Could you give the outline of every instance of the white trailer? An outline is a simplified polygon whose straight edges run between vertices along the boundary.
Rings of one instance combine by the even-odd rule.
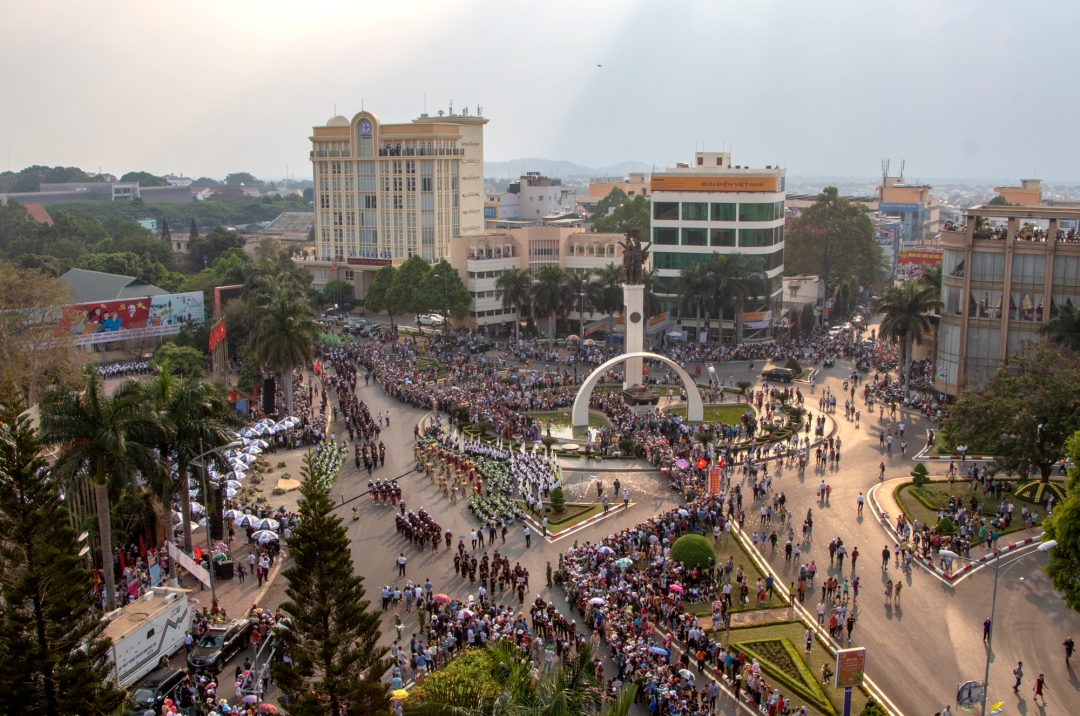
[[[187,598],[191,590],[171,587],[154,587],[136,601],[105,616],[108,622],[103,635],[111,640],[111,657],[114,667],[113,676],[121,686],[127,688],[157,667],[163,656],[170,656],[182,647],[184,636],[190,628],[194,607]]]

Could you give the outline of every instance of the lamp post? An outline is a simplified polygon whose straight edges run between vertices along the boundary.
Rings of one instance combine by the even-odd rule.
[[[981,715],[985,716],[988,692],[990,661],[992,650],[992,638],[994,626],[994,617],[996,605],[996,596],[998,580],[1001,573],[1000,566],[1000,559],[1002,555],[1000,551],[996,551],[993,563],[994,569],[994,584],[990,620],[990,627],[987,637],[987,651],[982,694]],[[963,557],[950,550],[942,550],[938,553],[948,558],[971,562],[979,561]],[[1057,545],[1057,540],[1050,540],[1039,545],[1036,552],[1045,553]],[[1030,552],[1011,561],[1006,567],[1005,572],[1022,559],[1034,553]]]
[[[199,460],[208,455],[236,448],[241,446],[241,442],[235,441],[223,446],[202,452],[189,462],[193,465],[198,465],[201,469],[201,483],[204,502],[208,502],[207,468],[204,461]],[[216,586],[214,574],[213,553],[210,529],[210,515],[207,509],[206,516],[206,532],[208,568],[212,599],[212,605],[217,607],[216,592]],[[200,440],[200,450],[203,446],[201,438]],[[186,485],[181,487],[186,490]]]
[[[584,340],[584,311],[585,289],[588,282],[588,278],[583,278],[581,281],[581,289],[579,295],[580,302],[579,311],[579,334],[578,349],[579,353]]]
[[[448,278],[438,274],[436,274],[432,277],[441,279],[444,283],[444,302],[448,304]],[[447,332],[448,324],[447,306],[444,306],[443,317],[444,321],[443,326],[445,336]]]

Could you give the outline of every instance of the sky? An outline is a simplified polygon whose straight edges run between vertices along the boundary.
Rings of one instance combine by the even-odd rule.
[[[970,0],[843,1],[819,0],[517,2],[468,0],[149,2],[74,3],[69,0],[4,0],[0,65],[0,168],[61,164],[120,174],[132,170],[214,177],[245,170],[262,178],[309,177],[310,129],[337,113],[352,117],[362,106],[388,122],[401,122],[442,109],[483,108],[487,160],[538,157],[600,167],[631,160],[659,167],[691,158],[695,149],[731,150],[735,165],[783,165],[791,176],[879,176],[881,159],[905,160],[908,179],[943,177],[999,181],[1036,177],[1049,181],[1079,181],[1080,64],[1076,60],[1077,2]]]

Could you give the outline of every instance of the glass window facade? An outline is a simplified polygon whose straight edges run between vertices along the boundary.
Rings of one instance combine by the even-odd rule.
[[[670,221],[679,219],[679,204],[676,202],[655,202],[653,205],[653,218],[656,220],[663,220]]]
[[[653,229],[653,240],[655,244],[664,245],[677,245],[679,230],[675,228],[661,228],[657,227]]]
[[[711,203],[711,221],[736,221],[737,217],[737,203]]]
[[[1003,282],[1005,269],[1005,253],[982,252],[976,251],[971,254],[971,277],[973,281],[986,281]]]
[[[1080,257],[1074,256],[1062,256],[1060,255],[1055,257],[1053,269],[1053,286],[1080,286]]]
[[[961,326],[949,323],[942,322],[939,334],[939,343],[937,356],[938,362],[938,376],[943,378],[948,384],[955,385],[958,377],[959,355],[959,350],[961,331]]]
[[[963,278],[965,274],[965,260],[963,251],[953,250],[945,250],[943,256],[943,275],[956,278]]]
[[[1040,336],[1037,330],[1009,330],[1007,336],[1007,354],[1011,356],[1017,354],[1024,343],[1040,341]]]
[[[972,289],[969,299],[968,312],[969,317],[1000,319],[1002,315],[1002,305],[1003,291],[991,290]]]
[[[768,229],[739,229],[739,247],[755,247],[770,246],[775,243],[775,230],[770,228]]]
[[[735,229],[715,229],[710,229],[710,245],[722,247],[735,247],[737,234]]]
[[[957,287],[944,285],[942,293],[943,309],[944,313],[948,315],[962,315],[963,305],[962,297],[963,293],[962,287]]]
[[[739,222],[768,221],[772,221],[784,217],[784,206],[783,202],[770,202],[768,203],[740,203],[738,212]]]
[[[997,327],[988,328],[976,327],[968,327],[965,366],[965,377],[966,381],[977,386],[983,385],[987,379],[993,375],[999,364],[998,356],[1001,330]]]
[[[652,251],[653,267],[657,269],[665,269],[680,270],[711,258],[712,254],[708,253],[692,253],[672,252]]]
[[[1025,322],[1043,322],[1043,295],[1042,291],[1036,292],[1019,290],[1010,292],[1009,319]]]
[[[1045,285],[1046,254],[1032,254],[1014,253],[1012,267],[1012,283],[1017,283]]]
[[[682,244],[688,246],[707,246],[707,242],[708,230],[704,228],[682,228]]]
[[[708,221],[708,203],[690,202],[682,202],[682,219],[686,221]]]

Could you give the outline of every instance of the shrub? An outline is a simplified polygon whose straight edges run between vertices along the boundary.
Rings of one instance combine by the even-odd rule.
[[[913,479],[913,483],[915,487],[922,487],[929,483],[930,481],[928,470],[924,464],[920,462],[916,466],[910,473]]]
[[[738,391],[742,394],[746,394],[749,389],[753,386],[752,382],[744,380],[736,381],[736,385],[740,390]]]
[[[882,705],[877,702],[872,700],[868,700],[864,709],[861,714],[861,716],[889,716],[888,712]]]
[[[630,438],[621,438],[619,441],[619,446],[620,452],[624,455],[628,455],[632,453],[634,446],[634,441]]]
[[[938,531],[942,534],[952,534],[955,530],[955,526],[951,519],[947,517],[942,517],[937,524]]]
[[[785,365],[785,368],[792,370],[796,376],[800,375],[803,371],[802,367],[796,359],[793,357],[788,359]]]
[[[566,501],[564,493],[561,487],[556,487],[550,494],[550,500],[551,506],[556,513],[562,513],[565,509]]]
[[[704,569],[707,565],[709,559],[715,560],[715,552],[711,543],[705,536],[693,534],[687,534],[677,539],[671,548],[671,558],[681,563],[689,569],[698,566]]]

